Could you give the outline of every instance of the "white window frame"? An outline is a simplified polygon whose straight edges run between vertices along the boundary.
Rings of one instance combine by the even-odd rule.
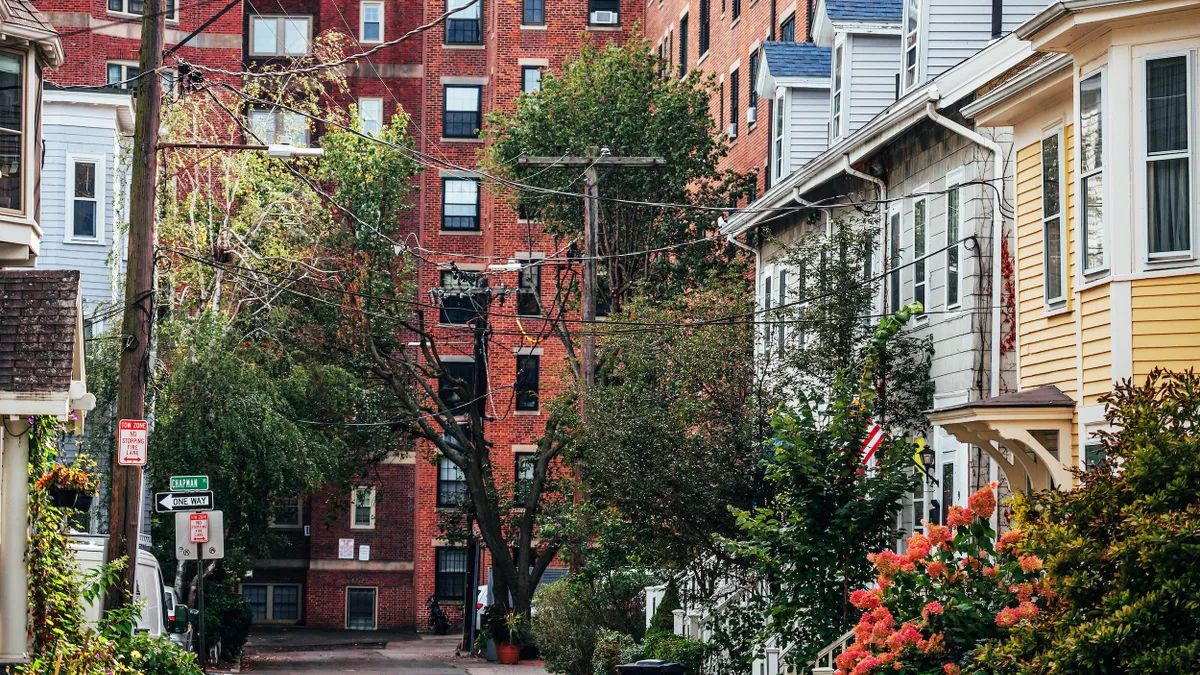
[[[286,143],[292,139],[281,137],[286,135],[286,125],[283,119],[288,116],[298,119],[304,124],[304,135],[303,142],[296,147],[308,147],[311,141],[311,130],[309,126],[309,119],[297,113],[277,108],[273,109],[259,108],[254,108],[249,111],[248,120],[250,129],[254,130],[255,117],[264,114],[273,119],[271,126],[271,137],[259,139],[268,144]],[[280,128],[280,124],[285,124],[282,133]]]
[[[944,306],[946,310],[953,310],[962,308],[964,270],[963,245],[954,243],[963,239],[964,190],[962,184],[964,180],[964,171],[960,168],[954,170],[947,175],[946,184],[947,190],[944,197],[945,207],[945,224],[943,231],[946,236]],[[952,240],[950,236],[950,194],[955,194],[957,200],[956,219],[957,238]],[[956,266],[955,298],[952,303],[949,295],[950,287],[950,251],[957,253]]]
[[[304,523],[304,503],[301,497],[295,497],[297,509],[297,520],[296,524],[277,524],[274,520],[273,513],[269,522],[269,527],[273,529],[298,530],[302,528]]]
[[[760,298],[759,305],[761,309],[764,323],[764,337],[761,344],[763,354],[770,357],[774,343],[774,326],[772,321],[773,315],[776,265],[773,263],[768,265],[764,265],[762,269],[762,279],[760,285]]]
[[[902,237],[903,233],[903,220],[901,203],[897,201],[889,204],[886,238],[887,245],[884,255],[883,263],[887,266],[887,275],[884,279],[885,287],[885,293],[888,297],[885,309],[887,313],[891,314],[903,308],[904,304],[904,288],[902,271],[903,259]]]
[[[251,57],[287,57],[306,56],[312,53],[312,17],[307,15],[299,16],[271,15],[251,15],[248,39],[248,52]],[[276,23],[275,33],[276,41],[276,49],[272,52],[259,52],[254,50],[254,27],[257,20],[269,21],[273,19]],[[306,40],[304,53],[288,53],[286,46],[286,21],[304,21],[306,25]]]
[[[787,122],[786,111],[787,90],[780,88],[776,93],[774,101],[774,118],[772,122],[772,145],[776,155],[773,168],[773,179],[777,181],[787,174],[789,162],[787,156],[789,149],[786,142],[786,136]]]
[[[1108,95],[1109,85],[1106,67],[1100,67],[1080,77],[1075,84],[1076,171],[1078,190],[1078,217],[1080,249],[1080,267],[1082,277],[1093,278],[1107,274],[1111,265],[1110,245],[1111,241],[1109,224],[1111,220],[1112,203],[1109,197],[1111,193],[1111,181],[1104,175],[1107,167],[1111,144],[1107,130],[1109,120],[1108,107]],[[1084,156],[1080,90],[1083,82],[1095,76],[1099,76],[1101,89],[1100,106],[1101,123],[1100,128],[1101,146],[1100,167],[1085,172],[1083,165]],[[1102,186],[1103,214],[1101,228],[1103,262],[1099,267],[1088,268],[1087,244],[1086,195],[1084,180],[1096,176],[1101,176]]]
[[[165,4],[166,8],[166,19],[167,23],[179,23],[179,0],[166,0]],[[116,10],[109,8],[107,2],[104,4],[107,14],[135,17],[143,16],[142,12],[135,13],[128,11],[128,0],[121,0],[122,10]]]
[[[385,3],[379,0],[363,0],[360,4],[359,41],[362,44],[377,44],[385,41]],[[379,12],[378,22],[379,24],[379,35],[377,39],[368,39],[365,37],[366,19],[366,10],[369,6],[378,8]]]
[[[363,97],[358,100],[358,111],[360,123],[363,133],[372,136],[377,136],[384,125],[384,100],[380,97]],[[379,127],[373,131],[367,129],[367,123],[372,120],[368,113],[368,106],[375,108],[374,112],[378,112],[378,118],[373,120]]]
[[[355,530],[371,530],[375,529],[377,504],[376,501],[376,488],[373,486],[357,486],[351,490],[350,517],[350,529]],[[359,495],[364,493],[369,495],[369,525],[358,524],[356,519],[358,504],[358,499]]]
[[[921,302],[923,311],[914,315],[914,322],[927,320],[930,306],[929,280],[930,276],[929,264],[930,216],[929,200],[928,196],[912,198],[912,254],[911,258],[912,266],[912,280],[911,297],[913,302],[917,302],[917,289],[919,285],[922,289],[924,298]],[[918,256],[916,216],[918,203],[923,205],[924,215],[923,231],[921,245],[921,251]],[[925,184],[916,189],[916,193],[925,193],[929,191],[929,185]],[[922,272],[918,280],[918,270]],[[919,257],[924,259],[918,262]]]
[[[374,601],[373,605],[374,611],[373,623],[371,629],[351,629],[354,630],[378,630],[379,590],[379,586],[357,585],[349,585],[344,587],[344,621],[343,623],[344,629],[351,630],[349,626],[349,595],[351,590],[370,590],[374,591]]]
[[[921,38],[923,22],[923,3],[919,0],[906,0],[902,9],[901,26],[901,94],[908,92],[921,83],[922,49],[922,43]],[[913,30],[909,31],[908,23],[910,7],[915,5],[916,25]],[[915,52],[914,62],[910,69],[907,58],[910,50]],[[913,77],[910,84],[908,76],[911,68]],[[908,43],[911,35],[913,42],[911,49]]]
[[[846,121],[848,110],[847,111],[845,92],[849,90],[847,83],[849,73],[848,62],[849,57],[844,37],[840,33],[833,47],[830,101],[830,139],[832,144],[843,136],[847,127]],[[839,54],[841,61],[839,69]]]
[[[1141,234],[1144,240],[1142,250],[1146,264],[1153,266],[1191,260],[1195,258],[1198,215],[1197,179],[1196,170],[1200,165],[1197,161],[1197,62],[1195,50],[1176,50],[1143,57],[1137,74],[1138,84],[1137,90],[1139,117],[1138,123],[1139,147],[1138,177],[1137,184],[1143,194],[1141,201],[1144,207],[1139,217]],[[1151,61],[1184,56],[1187,67],[1188,101],[1188,142],[1186,150],[1161,153],[1151,156],[1149,152],[1147,90],[1148,84],[1147,69]],[[1153,161],[1184,159],[1188,160],[1189,216],[1188,230],[1190,246],[1184,250],[1154,253],[1150,251],[1149,215],[1150,211],[1149,168]]]
[[[1067,214],[1065,160],[1065,136],[1062,126],[1056,125],[1044,132],[1039,143],[1039,160],[1041,167],[1039,186],[1042,209],[1042,259],[1043,293],[1044,305],[1047,311],[1058,310],[1065,305],[1067,297],[1069,259],[1067,255]],[[1048,216],[1045,211],[1046,198],[1045,191],[1045,166],[1042,148],[1046,140],[1055,136],[1058,140],[1059,193],[1058,198],[1059,209],[1055,215]],[[1062,268],[1060,272],[1061,284],[1060,294],[1052,296],[1049,291],[1048,280],[1049,260],[1046,242],[1047,222],[1057,218],[1060,231],[1060,257]]]
[[[128,68],[140,68],[140,64],[134,61],[121,60],[116,59],[105,61],[105,70],[106,86],[112,87],[116,85],[107,82],[108,76],[108,68],[111,66],[120,66],[122,76],[117,80],[122,82],[129,79]],[[119,88],[129,90],[136,88],[136,82],[128,83]]]
[[[105,241],[106,181],[106,158],[104,154],[86,153],[67,153],[65,164],[65,220],[64,239],[65,243],[103,245]],[[95,235],[90,237],[74,235],[74,178],[76,163],[95,163],[95,177],[94,200],[96,204],[95,221]]]
[[[785,264],[777,264],[775,274],[776,278],[774,282],[777,286],[776,295],[777,308],[782,308],[779,321],[775,327],[775,348],[780,359],[786,356],[785,352],[791,331],[787,320],[782,318],[788,314],[787,308],[792,300],[793,295],[789,292],[788,285],[791,275],[790,270]]]

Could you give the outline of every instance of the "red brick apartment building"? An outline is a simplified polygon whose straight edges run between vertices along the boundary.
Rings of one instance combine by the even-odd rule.
[[[476,132],[488,110],[510,107],[521,92],[538,88],[542,70],[558,70],[586,35],[599,43],[629,39],[638,27],[677,68],[715,74],[720,88],[711,112],[731,137],[726,166],[740,171],[761,170],[768,161],[770,101],[757,102],[753,91],[759,44],[772,39],[806,40],[812,0],[659,0],[482,0],[443,25],[362,59],[347,72],[351,96],[368,131],[401,108],[412,116],[411,129],[417,148],[445,163],[424,169],[412,220],[405,224],[429,252],[419,268],[421,294],[460,283],[447,270],[452,261],[462,270],[483,270],[490,263],[553,255],[556,244],[475,176],[452,167],[475,167],[482,142]],[[258,621],[341,628],[378,629],[428,626],[424,601],[435,595],[453,618],[461,618],[467,551],[446,545],[438,529],[439,512],[456,507],[465,486],[457,469],[423,449],[415,455],[399,453],[374,471],[350,497],[350,510],[334,507],[333,495],[321,494],[275,509],[275,529],[282,542],[242,585]],[[191,40],[180,52],[188,61],[235,71],[308,52],[312,38],[326,31],[344,32],[354,40],[351,51],[363,51],[429,22],[469,0],[246,0]],[[522,371],[520,386],[495,392],[487,401],[487,434],[494,447],[494,468],[511,481],[546,423],[537,401],[556,394],[564,351],[555,339],[534,340],[521,334],[545,333],[535,309],[518,295],[489,318],[495,334],[488,344],[486,365],[491,389],[516,381]],[[63,84],[119,82],[136,74],[140,0],[38,0],[36,4],[63,34],[67,63],[47,79]],[[468,309],[447,305],[427,317],[437,328],[444,360],[466,372],[475,367]],[[169,0],[168,47],[227,5],[226,0]],[[261,111],[251,121],[261,132],[303,143],[279,112]],[[491,283],[540,292],[549,306],[554,288],[514,271],[491,277]],[[486,583],[487,561],[484,555],[479,582]]]

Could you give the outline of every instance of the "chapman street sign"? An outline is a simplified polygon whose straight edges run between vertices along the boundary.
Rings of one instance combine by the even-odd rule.
[[[187,476],[170,476],[170,492],[205,491],[209,490],[209,477],[201,475],[191,475]]]

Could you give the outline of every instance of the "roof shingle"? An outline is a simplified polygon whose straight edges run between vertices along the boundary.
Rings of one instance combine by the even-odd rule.
[[[11,392],[66,392],[71,384],[79,305],[79,270],[9,270],[0,270],[0,390]]]
[[[831,21],[867,21],[898,22],[902,20],[903,6],[902,0],[826,0],[826,11]]]
[[[828,78],[831,74],[831,49],[809,43],[791,42],[765,42],[762,46],[768,71],[772,77],[815,77]]]

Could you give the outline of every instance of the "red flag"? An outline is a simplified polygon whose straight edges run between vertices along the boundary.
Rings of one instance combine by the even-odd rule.
[[[867,435],[863,442],[860,454],[862,464],[868,464],[870,460],[881,444],[885,437],[885,432],[878,424],[872,423],[867,430]]]

